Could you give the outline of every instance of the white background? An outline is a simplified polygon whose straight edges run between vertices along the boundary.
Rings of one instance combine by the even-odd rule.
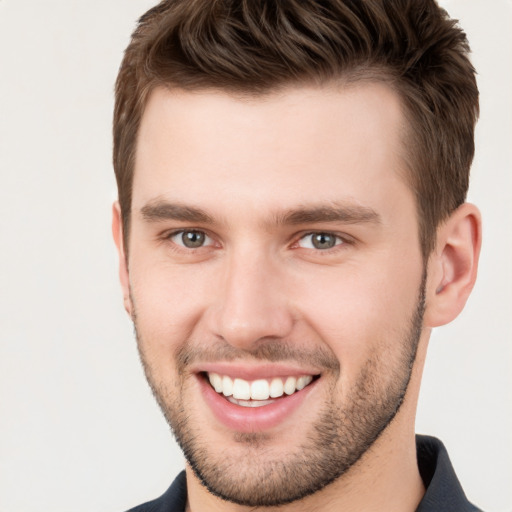
[[[0,241],[0,512],[119,512],[162,493],[184,463],[151,396],[139,367],[131,326],[124,313],[117,278],[116,258],[110,234],[110,205],[115,196],[111,157],[111,115],[113,103],[113,85],[123,50],[138,17],[154,3],[149,0],[0,0]],[[477,155],[473,169],[470,199],[482,208],[485,233],[479,281],[463,315],[451,325],[436,331],[432,340],[419,407],[417,431],[439,436],[445,443],[468,496],[486,511],[512,511],[512,461],[512,342],[512,2],[508,0],[446,0],[442,3],[467,31],[479,74],[482,113],[477,133]]]

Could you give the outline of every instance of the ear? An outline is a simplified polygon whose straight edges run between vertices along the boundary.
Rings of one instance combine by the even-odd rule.
[[[427,288],[426,293],[426,306],[424,320],[427,326],[434,327],[446,324],[456,318],[462,310],[470,294],[476,279],[481,243],[481,216],[477,207],[468,203],[464,203],[437,229],[437,241],[436,248],[429,259]]]
[[[131,318],[133,309],[130,293],[129,277],[127,256],[124,245],[123,226],[122,221],[121,210],[118,200],[113,204],[112,213],[112,231],[114,240],[117,248],[119,260],[119,276],[124,299],[124,307]]]

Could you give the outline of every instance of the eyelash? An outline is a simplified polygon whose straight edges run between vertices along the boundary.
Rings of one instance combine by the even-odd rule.
[[[211,245],[205,245],[195,248],[189,248],[185,246],[181,245],[171,240],[175,237],[179,235],[183,235],[185,233],[190,233],[201,234],[213,241],[214,239],[205,230],[199,229],[181,229],[170,232],[166,233],[161,237],[165,242],[170,241],[172,246],[175,250],[181,250],[192,251],[202,249]]]
[[[315,252],[327,254],[334,252],[334,251],[341,250],[343,246],[349,245],[354,243],[353,239],[349,238],[347,235],[343,235],[328,231],[310,231],[312,232],[303,233],[297,240],[293,245],[298,247],[299,242],[309,237],[316,235],[324,235],[335,238],[336,242],[333,247],[321,250],[317,248],[313,249],[307,248],[309,250],[314,250]]]
[[[353,238],[348,236],[329,231],[309,231],[311,232],[301,233],[298,237],[294,235],[294,240],[295,240],[291,246],[292,249],[300,249],[299,242],[308,237],[315,235],[324,235],[336,237],[337,242],[333,247],[324,249],[319,249],[305,248],[320,254],[329,254],[341,250],[345,246],[354,244]],[[187,251],[185,252],[197,251],[215,245],[215,243],[194,248],[189,248],[173,241],[172,239],[177,236],[186,233],[193,233],[202,234],[214,242],[214,238],[208,232],[202,229],[181,229],[166,233],[161,237],[164,242],[171,242],[171,247],[176,251]]]

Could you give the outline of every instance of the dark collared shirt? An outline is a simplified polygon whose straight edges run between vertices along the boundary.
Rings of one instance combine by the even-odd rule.
[[[417,449],[418,467],[427,491],[415,512],[482,512],[468,501],[456,476],[445,447],[438,439],[432,437],[417,435],[416,439]],[[185,471],[178,475],[170,487],[161,497],[134,508],[127,512],[185,512],[187,493]]]

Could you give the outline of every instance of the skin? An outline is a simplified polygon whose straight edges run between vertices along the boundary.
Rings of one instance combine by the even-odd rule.
[[[151,94],[139,134],[133,189],[132,220],[127,259],[123,241],[119,207],[114,205],[113,231],[120,257],[120,274],[126,308],[137,326],[139,348],[150,383],[166,415],[183,420],[200,444],[205,458],[221,467],[228,480],[259,483],[265,468],[279,460],[297,466],[294,456],[307,446],[315,425],[321,423],[325,410],[339,410],[345,424],[359,423],[351,407],[363,381],[373,385],[364,392],[377,404],[391,389],[398,401],[397,381],[405,378],[406,394],[397,414],[378,438],[344,474],[320,490],[278,510],[415,510],[425,491],[416,465],[414,418],[423,364],[431,328],[451,321],[463,307],[474,283],[480,243],[480,218],[477,208],[465,203],[438,229],[436,250],[425,263],[420,250],[415,200],[405,181],[402,138],[405,123],[398,97],[384,85],[367,83],[345,88],[332,86],[320,88],[294,87],[259,98],[239,98],[220,91],[186,92],[157,89]],[[287,347],[278,357],[308,373],[321,374],[309,396],[285,420],[265,431],[255,431],[245,438],[218,421],[202,394],[196,373],[207,357],[220,360],[230,353],[228,364],[258,366],[265,348]],[[188,464],[189,511],[246,510],[244,506],[228,502],[208,492]],[[418,306],[425,271],[425,307],[419,328],[418,349],[409,382],[404,354],[411,354],[411,323]],[[286,214],[312,208],[331,209],[335,206],[346,218],[329,219]],[[194,250],[183,246],[179,229],[206,233],[205,245]],[[337,245],[325,251],[311,246],[311,232],[335,235]],[[167,213],[176,205],[199,209],[207,216],[179,220]],[[333,365],[311,364],[315,354],[324,354]],[[179,358],[183,353],[193,354],[187,364]],[[371,379],[360,378],[371,367]]]

